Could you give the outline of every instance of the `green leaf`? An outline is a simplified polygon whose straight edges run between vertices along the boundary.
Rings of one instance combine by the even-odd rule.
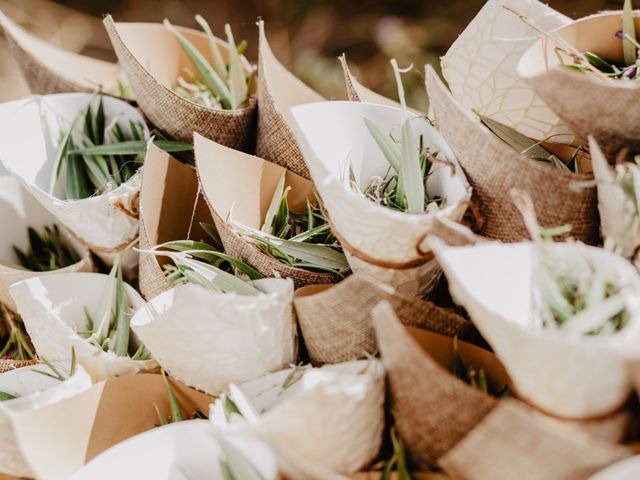
[[[637,49],[635,44],[630,39],[636,39],[635,20],[633,13],[633,9],[632,0],[624,0],[623,12],[622,29],[624,35],[623,42],[624,59],[627,66],[634,65],[637,59]]]
[[[425,188],[420,161],[420,153],[411,127],[410,120],[405,120],[402,126],[401,157],[399,178],[402,183],[409,213],[419,214],[424,211]]]
[[[591,52],[585,52],[584,55],[587,60],[594,66],[600,70],[604,72],[613,72],[613,66],[607,62],[600,57],[596,54]]]
[[[66,160],[67,168],[66,193],[66,197],[71,200],[84,199],[90,197],[93,192],[89,185],[89,179],[87,174],[83,167],[84,165],[84,161],[82,157],[77,155],[68,155]]]
[[[125,284],[123,279],[120,255],[116,260],[113,267],[116,270],[115,279],[116,277],[114,311],[114,319],[115,327],[114,344],[112,351],[117,355],[123,357],[128,356],[130,331],[130,310],[128,297],[125,288]]]
[[[60,144],[54,166],[49,189],[49,192],[52,196],[61,172],[62,167],[65,162],[71,141],[72,141],[72,134],[79,119],[83,117],[85,111],[80,111],[75,117],[65,134]]]
[[[262,480],[262,478],[255,468],[244,456],[241,452],[231,445],[217,429],[213,429],[212,432],[219,446],[224,459],[224,464],[233,479],[238,480]]]
[[[202,286],[206,288],[208,286],[226,293],[236,293],[240,295],[257,296],[261,293],[248,283],[214,266],[183,256],[179,256],[174,255],[169,255],[177,266],[185,268],[189,270],[199,278],[193,279]]]
[[[365,124],[374,139],[383,153],[389,164],[396,172],[400,172],[401,153],[401,149],[393,140],[390,135],[385,134],[372,122],[366,118],[363,118]]]
[[[184,420],[181,409],[174,392],[167,377],[166,373],[163,369],[161,372],[163,380],[167,394],[169,402],[170,410],[170,419],[171,423],[176,423]]]
[[[5,401],[12,400],[18,398],[18,396],[2,391],[0,391],[0,401]]]
[[[283,196],[285,188],[285,180],[287,174],[283,173],[279,180],[277,184],[269,207],[266,214],[264,223],[261,230],[268,234],[273,234],[274,232],[273,226],[274,220],[280,206],[281,200]]]
[[[245,75],[245,71],[229,24],[225,24],[225,31],[229,47],[229,80],[231,96],[233,100],[232,105],[232,109],[237,109],[246,101],[248,92],[247,80]]]
[[[194,18],[206,34],[209,41],[211,53],[214,63],[215,70],[221,78],[227,78],[227,73],[226,65],[220,52],[218,42],[215,36],[214,36],[208,23],[202,16],[198,14]]]
[[[146,153],[147,147],[147,141],[143,140],[129,140],[115,143],[78,148],[68,152],[71,154],[78,154],[90,156],[125,155],[142,154]],[[167,140],[154,140],[153,144],[162,150],[169,153],[192,151],[194,146],[189,143]]]

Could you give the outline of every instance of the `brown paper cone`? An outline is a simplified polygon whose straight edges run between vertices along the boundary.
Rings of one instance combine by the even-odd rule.
[[[453,312],[436,306],[432,303],[398,293],[388,286],[354,274],[336,285],[314,285],[299,289],[294,296],[294,304],[303,339],[311,361],[314,365],[331,364],[354,360],[377,354],[378,350],[370,312],[371,306],[384,300],[389,302],[403,324],[418,327],[444,335],[463,337],[474,328],[471,323]]]
[[[166,242],[189,239],[207,241],[208,237],[201,227],[200,223],[213,223],[209,210],[203,197],[199,195],[197,174],[193,169],[173,158],[167,153],[152,145],[147,152],[143,174],[140,204],[140,247],[139,282],[140,289],[144,297],[148,300],[171,288],[165,277],[161,266],[168,261],[165,257],[160,257],[143,252]]]
[[[271,50],[266,37],[263,21],[258,21],[259,35],[258,94],[258,120],[256,154],[260,157],[284,167],[305,178],[310,178],[310,174],[291,128],[289,109],[294,106],[324,100],[324,98],[307,86],[299,79],[292,74],[280,63]]]
[[[68,92],[90,92],[116,86],[121,68],[116,64],[99,60],[64,50],[42,40],[19,26],[0,11],[0,22],[9,46],[10,51],[22,73],[32,93],[37,94],[46,94]]]
[[[0,374],[5,373],[9,371],[28,366],[33,365],[38,363],[38,361],[34,359],[35,360],[20,360],[2,359],[0,362]]]
[[[194,131],[232,148],[246,150],[252,148],[252,137],[254,122],[255,102],[246,108],[235,110],[212,109],[195,103],[182,97],[169,88],[190,64],[173,35],[162,24],[144,23],[114,23],[112,16],[105,16],[104,23],[119,61],[126,74],[131,87],[142,110],[152,123],[165,134],[178,140],[191,142]],[[206,58],[210,60],[208,39],[205,34],[188,28],[176,27]],[[226,55],[226,44],[220,40],[221,52]]]
[[[595,187],[577,186],[573,183],[593,179],[592,175],[581,175],[557,170],[517,153],[473,118],[472,113],[463,109],[453,98],[432,67],[427,66],[426,73],[428,95],[435,112],[439,129],[454,151],[473,189],[473,200],[479,209],[483,222],[480,233],[485,236],[507,242],[515,242],[529,237],[521,216],[509,198],[509,191],[514,187],[527,192],[531,195],[538,214],[538,221],[544,228],[568,224],[572,225],[571,236],[581,241],[592,244],[598,240],[598,220]]]
[[[557,53],[558,44],[551,38],[544,37],[529,48],[522,57],[518,65],[518,74],[529,81],[535,92],[573,131],[582,145],[588,146],[587,136],[592,135],[601,145],[607,155],[617,154],[621,148],[640,149],[640,89],[637,82],[605,79],[591,73],[583,74],[561,66],[561,59],[568,64],[575,63],[566,55]],[[590,51],[610,61],[618,62],[623,60],[623,42],[614,36],[622,27],[622,12],[605,12],[581,19],[553,32],[581,52]],[[640,29],[640,18],[636,17],[636,29]]]
[[[248,227],[260,229],[279,180],[286,171],[285,186],[292,186],[288,199],[290,209],[296,211],[306,210],[307,200],[316,203],[314,189],[312,182],[277,165],[259,158],[223,146],[196,134],[194,140],[197,169],[201,187],[224,246],[226,253],[251,265],[264,275],[270,277],[278,274],[284,278],[291,278],[297,288],[308,285],[339,282],[341,276],[330,273],[314,272],[288,266],[266,254],[251,242],[239,236],[227,220],[230,216]]]

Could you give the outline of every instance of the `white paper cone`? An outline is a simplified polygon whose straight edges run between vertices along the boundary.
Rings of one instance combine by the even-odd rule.
[[[23,457],[15,437],[11,423],[11,415],[16,414],[26,415],[39,408],[69,397],[91,387],[91,380],[89,375],[79,366],[74,375],[68,379],[62,382],[43,374],[35,372],[37,370],[51,373],[46,365],[38,364],[10,371],[0,375],[0,391],[15,395],[16,399],[0,402],[0,473],[20,477],[32,477],[33,473]]]
[[[632,480],[640,478],[640,455],[633,455],[635,456],[628,457],[613,464],[601,470],[594,475],[590,476],[588,480]]]
[[[524,134],[535,139],[543,139],[556,134],[564,134],[552,140],[564,143],[570,143],[572,136],[569,128],[562,123],[551,109],[537,96],[526,82],[517,76],[516,67],[521,56],[541,36],[540,32],[529,26],[517,16],[503,7],[506,6],[529,18],[542,29],[550,31],[570,23],[570,19],[537,0],[489,0],[450,48],[442,60],[442,71],[456,100],[468,109],[512,127]]]
[[[291,280],[277,279],[262,279],[254,282],[254,286],[265,293],[258,296],[247,296],[232,294],[218,294],[193,284],[181,285],[159,295],[138,311],[131,322],[132,328],[144,344],[165,370],[183,383],[211,394],[218,394],[230,383],[244,382],[285,367],[295,361],[295,347],[296,333],[292,310],[293,284]]]
[[[73,93],[31,97],[27,99],[0,105],[0,121],[5,126],[0,133],[0,160],[6,169],[16,176],[33,196],[63,224],[84,242],[105,254],[120,249],[136,237],[138,230],[137,203],[140,187],[140,176],[136,175],[127,182],[107,193],[80,200],[61,200],[48,193],[58,150],[57,146],[60,137],[74,119],[92,100],[98,101],[94,95],[82,93]],[[110,97],[103,97],[106,119],[119,118],[125,134],[129,131],[129,120],[140,123],[144,128],[144,136],[148,139],[149,133],[144,121],[135,108],[120,100]],[[54,194],[63,193],[59,184]]]
[[[67,273],[36,277],[13,285],[11,289],[11,294],[38,355],[53,363],[69,362],[73,346],[79,361],[92,377],[96,381],[112,377],[154,370],[158,365],[155,360],[133,360],[127,357],[120,357],[111,352],[106,352],[93,345],[77,334],[87,330],[87,312],[94,322],[98,322],[105,292],[109,287],[110,276],[94,273]],[[129,301],[134,310],[140,309],[145,305],[144,301],[132,287],[125,285]]]
[[[615,334],[602,336],[575,336],[535,325],[534,285],[532,276],[534,265],[534,249],[531,243],[512,244],[488,243],[472,247],[448,248],[438,239],[432,237],[429,241],[448,279],[451,294],[457,302],[466,308],[478,329],[494,350],[509,373],[518,396],[551,414],[568,418],[582,419],[604,416],[617,410],[628,398],[631,388],[623,354],[626,349],[637,345],[640,338],[640,311],[637,305],[629,306],[631,317],[629,324],[621,331]],[[606,278],[614,278],[640,294],[640,281],[634,268],[625,260],[604,250],[577,244],[554,244],[552,249],[565,255],[580,253],[601,268]]]
[[[4,227],[0,240],[0,302],[15,311],[15,304],[9,293],[9,289],[12,284],[32,277],[54,273],[86,271],[91,271],[93,267],[89,252],[81,243],[67,235],[65,235],[69,243],[81,257],[80,261],[65,268],[49,272],[35,272],[13,267],[19,265],[18,260],[13,250],[13,245],[25,251],[29,246],[28,227],[33,227],[41,234],[44,227],[56,224],[55,217],[38,203],[20,184],[17,180],[9,175],[4,175],[0,171],[0,214]],[[66,234],[63,227],[61,233]]]

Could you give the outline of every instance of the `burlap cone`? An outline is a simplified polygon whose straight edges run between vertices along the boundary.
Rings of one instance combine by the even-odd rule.
[[[560,118],[571,128],[582,145],[588,145],[586,136],[591,135],[601,144],[606,154],[615,154],[622,148],[640,149],[640,88],[637,82],[605,79],[591,73],[583,74],[560,65],[561,57],[569,64],[575,62],[566,55],[556,53],[558,45],[552,38],[543,38],[530,47],[520,60],[517,73],[529,82],[533,89]],[[618,64],[623,57],[623,42],[614,36],[622,27],[622,12],[605,12],[581,19],[555,31],[554,35],[561,37],[581,52],[590,51]],[[636,29],[640,29],[640,18],[636,17]]]
[[[285,185],[293,187],[288,197],[289,207],[296,212],[306,208],[306,199],[315,202],[313,183],[279,166],[256,157],[223,146],[196,134],[194,140],[197,170],[203,192],[225,249],[226,253],[251,265],[265,276],[279,275],[284,278],[291,278],[297,288],[307,285],[333,283],[340,281],[342,277],[336,274],[310,271],[284,264],[262,251],[252,242],[238,235],[228,221],[229,216],[252,228],[260,229],[278,182],[282,175],[286,173]]]
[[[104,23],[119,61],[126,74],[139,106],[152,123],[165,134],[178,140],[191,142],[194,131],[232,148],[246,150],[252,148],[252,137],[254,125],[255,100],[246,108],[234,110],[213,109],[197,104],[178,95],[169,88],[190,64],[173,35],[162,24],[144,23],[114,23],[112,16],[105,16]],[[188,28],[176,27],[208,60],[209,50],[208,40],[205,34]],[[226,44],[220,40],[223,55],[226,54]]]
[[[453,98],[432,67],[426,66],[427,89],[439,129],[452,148],[464,170],[473,189],[473,200],[479,209],[483,222],[479,232],[485,236],[507,242],[515,242],[529,237],[521,216],[509,198],[509,191],[514,187],[527,192],[531,195],[538,214],[538,221],[544,227],[572,224],[571,236],[581,241],[592,244],[598,240],[598,220],[595,187],[575,186],[575,182],[593,180],[591,175],[582,175],[561,171],[517,153],[474,118],[472,113],[462,108]]]
[[[347,63],[346,57],[345,53],[339,57],[340,63],[343,71],[347,93],[347,98],[351,101],[358,101],[381,104],[396,107],[400,107],[399,103],[375,92],[367,88],[357,81],[357,79],[352,75]]]
[[[398,293],[388,286],[354,274],[336,285],[315,285],[302,288],[297,291],[294,298],[294,304],[303,339],[311,361],[315,365],[330,364],[353,360],[376,354],[378,350],[371,318],[370,307],[385,299],[393,307],[403,324],[423,328],[443,335],[463,337],[474,328],[471,323],[453,312],[439,307],[432,303]]]
[[[37,364],[39,362],[36,360],[20,360],[2,359],[0,362],[0,374],[13,370],[31,365]]]
[[[116,64],[99,60],[64,50],[37,37],[19,26],[0,11],[0,22],[9,46],[10,51],[22,73],[32,93],[37,94],[44,94],[70,92],[89,92],[113,87],[117,84],[120,71],[120,67]]]
[[[291,128],[291,124],[289,109],[294,106],[324,100],[324,98],[307,86],[299,79],[292,74],[280,63],[271,50],[266,37],[263,21],[258,21],[259,41],[258,85],[257,89],[258,101],[258,120],[256,154],[260,157],[285,167],[293,172],[306,178],[310,178],[310,174]]]

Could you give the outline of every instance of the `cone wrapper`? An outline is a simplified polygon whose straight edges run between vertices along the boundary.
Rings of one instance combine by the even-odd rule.
[[[481,114],[511,127],[531,138],[541,140],[557,134],[554,141],[570,144],[572,137],[569,128],[561,122],[554,112],[535,93],[527,82],[519,78],[516,69],[519,60],[525,51],[543,35],[503,7],[508,7],[529,18],[542,30],[549,31],[569,24],[572,20],[537,0],[488,0],[442,58],[442,72],[455,99],[467,110],[474,110]]]
[[[89,376],[82,368],[78,368],[73,376],[62,382],[37,372],[42,371],[48,372],[47,367],[40,365],[34,365],[21,368],[0,374],[0,391],[15,395],[17,398],[0,402],[0,473],[20,477],[33,477],[33,472],[21,452],[11,421],[13,416],[18,415],[29,419],[38,415],[41,409],[82,392],[91,386],[91,380]]]
[[[56,223],[53,215],[34,199],[20,184],[16,179],[8,175],[0,175],[0,216],[3,220],[5,227],[0,243],[0,302],[15,312],[15,305],[9,291],[11,285],[20,281],[34,277],[53,273],[91,271],[93,266],[89,251],[79,242],[67,234],[65,238],[81,257],[80,261],[72,265],[50,272],[35,272],[13,267],[17,262],[13,248],[14,244],[23,250],[29,245],[28,234],[28,228],[33,227],[40,233],[45,225],[50,227]],[[60,232],[65,234],[64,228]]]
[[[178,95],[172,89],[178,78],[185,74],[185,68],[193,68],[177,41],[169,30],[161,24],[147,23],[115,23],[112,17],[108,15],[103,20],[121,66],[126,74],[137,101],[144,113],[155,126],[168,136],[177,140],[191,142],[194,131],[232,148],[246,150],[252,146],[251,136],[254,130],[255,99],[250,99],[250,105],[243,109],[231,110],[215,109],[200,105]],[[209,40],[205,34],[188,28],[176,27],[199,52],[211,63]],[[226,43],[218,40],[222,56],[226,58],[228,47]],[[248,70],[251,66],[245,61],[245,66]]]
[[[34,277],[11,286],[11,294],[38,355],[54,364],[70,362],[73,347],[80,363],[96,381],[112,377],[153,370],[159,366],[155,360],[133,360],[128,357],[121,357],[112,352],[105,352],[81,337],[79,333],[87,331],[88,325],[87,313],[94,321],[99,321],[104,294],[109,288],[110,277],[104,274],[90,273],[65,273]],[[144,301],[132,287],[125,285],[130,304],[134,310],[144,307]],[[133,344],[140,344],[134,335]]]
[[[589,480],[604,480],[627,479],[637,478],[640,474],[640,455],[634,455],[617,462],[589,477]]]
[[[392,100],[369,89],[360,83],[352,74],[348,66],[346,55],[342,54],[339,59],[343,72],[348,100],[356,102],[374,103],[375,104],[386,105],[392,107],[399,108],[400,104],[396,101]],[[410,110],[417,114],[418,112]]]
[[[285,187],[292,187],[287,198],[290,211],[307,211],[307,200],[313,204],[317,204],[313,183],[283,167],[264,160],[223,146],[196,134],[194,140],[197,170],[201,186],[227,254],[246,262],[266,276],[272,276],[277,272],[281,277],[293,279],[296,287],[321,283],[336,283],[341,277],[335,274],[310,271],[288,266],[263,252],[255,244],[239,236],[229,222],[230,218],[250,228],[261,229],[279,180],[285,174]]]
[[[516,242],[529,237],[520,213],[509,199],[509,192],[513,187],[529,193],[535,206],[539,222],[544,228],[568,224],[572,225],[571,236],[583,242],[595,244],[598,240],[598,220],[596,214],[596,188],[575,183],[593,180],[592,175],[580,175],[556,169],[518,153],[482,125],[478,119],[455,100],[432,68],[428,66],[426,70],[427,88],[431,104],[434,110],[438,127],[456,155],[469,180],[474,192],[473,201],[476,205],[482,218],[481,235],[507,242]]]
[[[117,251],[136,238],[138,229],[138,202],[140,186],[140,176],[136,175],[127,182],[106,193],[81,200],[61,200],[57,198],[65,193],[59,181],[53,195],[48,194],[58,151],[57,142],[76,117],[89,103],[98,101],[94,95],[81,93],[50,95],[7,103],[0,106],[0,118],[5,126],[0,135],[0,161],[44,207],[85,244],[100,253],[109,254]],[[105,96],[103,99],[106,119],[121,118],[120,123],[126,135],[130,120],[144,126],[144,134],[147,139],[150,134],[141,115],[124,101]]]
[[[131,322],[132,328],[165,370],[186,384],[211,394],[218,394],[230,383],[243,382],[283,368],[296,360],[296,332],[292,310],[293,285],[290,280],[276,279],[262,279],[254,282],[254,286],[264,293],[257,296],[248,296],[214,293],[196,285],[188,284],[179,286],[157,296],[137,312]]]
[[[283,166],[294,173],[306,178],[310,178],[307,165],[294,136],[290,109],[295,106],[325,100],[321,96],[306,85],[286,69],[278,60],[273,53],[267,40],[263,22],[259,20],[258,25],[259,30],[258,117],[256,155],[272,162]]]

